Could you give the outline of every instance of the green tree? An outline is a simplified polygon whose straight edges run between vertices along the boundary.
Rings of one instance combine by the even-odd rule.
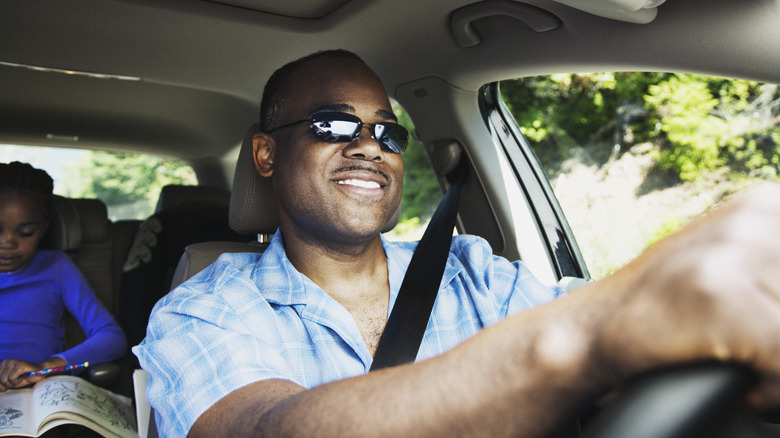
[[[415,139],[413,122],[406,111],[401,106],[395,106],[394,111],[400,124],[407,128],[410,133],[410,140],[408,148],[403,154],[404,164],[404,190],[402,199],[400,223],[411,221],[411,225],[418,226],[426,222],[432,214],[442,196],[442,192],[434,174],[432,167],[422,144]]]
[[[66,181],[66,192],[68,196],[98,198],[104,201],[109,207],[140,202],[147,206],[142,211],[150,212],[155,204],[161,188],[168,184],[197,184],[193,170],[187,164],[154,156],[93,151],[87,157],[68,169],[68,173],[71,177]]]
[[[566,74],[525,78],[502,82],[502,94],[506,104],[516,119],[521,131],[531,141],[537,156],[547,171],[553,174],[573,150],[595,142],[608,142],[617,131],[620,110],[630,105],[641,106],[647,116],[643,121],[630,121],[635,142],[652,141],[661,148],[656,158],[661,168],[673,170],[682,180],[693,180],[712,170],[728,165],[733,172],[749,173],[758,171],[770,177],[776,175],[780,157],[778,125],[780,109],[780,92],[777,85],[693,75],[662,73],[627,73]]]
[[[501,93],[507,106],[517,121],[521,131],[535,146],[534,150],[545,168],[553,169],[570,154],[572,148],[579,147],[592,141],[605,132],[612,134],[619,108],[627,104],[641,104],[649,86],[666,75],[658,73],[620,73],[561,74],[523,78],[501,82]],[[646,129],[641,129],[637,131],[641,140]]]
[[[737,172],[751,172],[761,169],[774,175],[779,161],[780,151],[776,109],[780,103],[780,96],[776,85],[764,85],[754,82],[678,74],[650,87],[645,99],[662,133],[668,141],[657,157],[661,167],[675,170],[683,180],[694,180],[707,172],[727,165]]]

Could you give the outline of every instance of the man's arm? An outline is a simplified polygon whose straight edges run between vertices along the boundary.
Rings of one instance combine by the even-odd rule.
[[[574,320],[562,324],[553,310],[545,306],[523,312],[524,317],[512,317],[497,325],[486,329],[449,352],[422,362],[387,369],[327,384],[308,390],[285,380],[268,380],[249,385],[228,395],[199,418],[190,432],[190,436],[214,436],[218,432],[231,436],[343,436],[383,436],[541,436],[558,424],[567,409],[572,414],[580,402],[596,394],[605,380],[599,369],[587,376],[588,333],[580,324],[590,317],[577,310],[588,302],[577,294],[560,300],[563,311],[581,315],[582,321]]]
[[[780,393],[780,281],[780,185],[762,185],[732,200],[693,223],[682,233],[658,243],[619,272],[548,305],[525,311],[481,332],[449,352],[425,361],[375,372],[305,390],[289,382],[272,380],[252,384],[228,395],[200,417],[190,432],[192,436],[289,435],[426,435],[545,436],[572,413],[581,402],[619,384],[629,376],[665,364],[712,358],[747,362],[764,375],[763,386],[751,396],[754,402],[778,402]]]

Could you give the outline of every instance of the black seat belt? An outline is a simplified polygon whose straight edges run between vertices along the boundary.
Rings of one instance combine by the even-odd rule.
[[[414,252],[386,326],[375,353],[371,371],[415,361],[433,307],[446,265],[457,215],[461,189],[467,173],[465,166],[466,159],[462,159],[456,169],[449,176],[452,184],[440,202]]]

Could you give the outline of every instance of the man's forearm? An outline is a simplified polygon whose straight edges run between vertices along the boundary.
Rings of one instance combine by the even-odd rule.
[[[573,412],[580,402],[599,392],[601,377],[592,372],[588,319],[584,294],[564,298],[550,305],[526,311],[481,332],[449,352],[423,362],[387,369],[305,390],[290,382],[276,381],[259,382],[234,392],[218,403],[199,419],[190,435],[230,431],[229,436],[341,436],[345,435],[366,436],[544,436],[559,425],[563,410]]]
[[[425,361],[385,370],[304,390],[290,383],[260,382],[237,391],[211,407],[196,423],[192,435],[210,436],[240,426],[246,434],[282,436],[287,435],[434,435],[545,436],[583,401],[603,390],[616,387],[626,378],[657,366],[704,359],[716,359],[748,363],[762,374],[762,384],[750,396],[751,401],[765,405],[780,401],[780,321],[779,269],[780,185],[761,185],[726,203],[686,227],[683,232],[658,243],[615,274],[549,304],[522,312],[481,332],[445,354]]]

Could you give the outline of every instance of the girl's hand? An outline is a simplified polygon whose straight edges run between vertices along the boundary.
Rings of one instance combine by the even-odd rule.
[[[36,383],[47,376],[41,376],[23,377],[29,372],[66,365],[66,363],[62,358],[55,357],[37,364],[15,359],[4,359],[0,365],[0,392],[4,392],[9,389],[21,388]]]

